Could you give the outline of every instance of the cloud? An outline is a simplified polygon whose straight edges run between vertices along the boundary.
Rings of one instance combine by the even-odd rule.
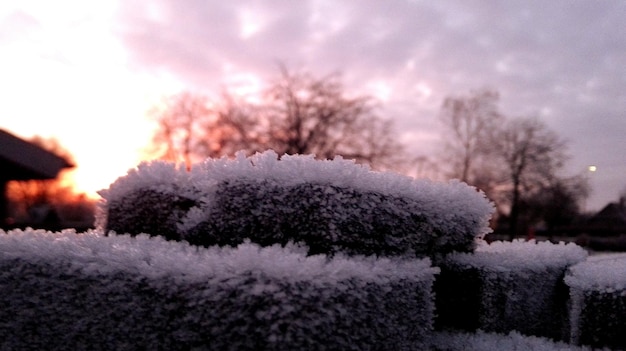
[[[342,1],[314,0],[298,1],[274,0],[259,2],[158,0],[149,2],[135,0],[120,2],[114,31],[127,48],[132,67],[149,72],[169,72],[193,89],[217,89],[234,71],[266,78],[275,76],[277,61],[295,69],[305,68],[319,75],[339,71],[350,89],[379,96],[384,100],[384,113],[394,118],[407,139],[426,130],[437,133],[439,126],[436,117],[441,102],[445,96],[465,93],[469,90],[490,87],[501,92],[503,112],[512,116],[538,115],[570,142],[575,168],[604,159],[626,175],[626,160],[617,155],[626,150],[624,112],[626,108],[626,74],[624,70],[626,47],[623,24],[626,19],[626,3],[616,0],[597,2],[545,1]],[[427,152],[433,150],[432,138],[422,137],[414,142]]]
[[[8,44],[30,37],[33,33],[40,29],[40,24],[38,20],[31,15],[20,10],[16,10],[11,12],[4,16],[0,16],[0,44]]]

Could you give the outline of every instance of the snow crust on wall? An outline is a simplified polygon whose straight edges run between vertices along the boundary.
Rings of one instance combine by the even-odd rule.
[[[353,250],[352,254],[374,254],[370,247],[389,243],[388,251],[382,250],[383,255],[402,255],[414,245],[419,252],[436,249],[470,251],[473,247],[474,239],[490,232],[488,222],[494,206],[476,189],[458,181],[443,183],[419,180],[393,173],[372,171],[367,167],[339,157],[332,160],[315,160],[312,155],[278,156],[274,151],[267,151],[247,158],[240,152],[235,159],[209,159],[187,172],[170,164],[159,162],[141,164],[101,193],[105,201],[102,206],[103,212],[109,216],[99,222],[104,228],[136,234],[142,231],[173,238],[178,237],[207,246],[214,244],[238,244],[243,236],[267,244],[289,240],[291,235],[309,231],[301,235],[315,242],[315,236],[328,235],[317,241],[334,245],[345,240],[349,242],[342,247],[320,248],[318,252],[328,253]],[[252,237],[265,227],[270,238]],[[144,217],[160,225],[156,226],[138,224]],[[371,237],[372,243],[359,246],[357,242],[360,235],[365,240]],[[223,236],[203,243],[198,236]],[[230,235],[234,238],[232,243],[218,241]],[[384,238],[375,237],[387,232]]]
[[[263,247],[250,243],[244,243],[235,248],[203,248],[150,236],[105,235],[97,230],[79,234],[69,230],[58,233],[33,230],[0,232],[0,306],[0,335],[7,336],[0,341],[0,349],[78,349],[87,346],[91,349],[131,349],[284,350],[320,348],[338,349],[365,348],[375,344],[381,350],[410,349],[431,333],[434,314],[432,283],[438,270],[427,260],[376,259],[372,257],[306,256],[306,248],[296,245]]]
[[[323,255],[306,256],[307,248],[293,243],[284,247],[277,245],[263,248],[249,241],[236,247],[222,247],[201,248],[182,242],[173,242],[146,235],[131,236],[127,235],[114,235],[104,236],[100,229],[78,234],[73,230],[58,232],[28,229],[22,230],[0,231],[0,258],[4,260],[19,259],[35,264],[63,261],[86,274],[98,274],[125,271],[151,278],[160,278],[166,275],[179,277],[187,281],[204,281],[211,276],[235,276],[252,271],[261,271],[269,277],[294,282],[306,280],[322,284],[335,284],[342,280],[354,279],[381,284],[393,279],[429,279],[440,270],[431,266],[429,259],[407,260],[389,258],[336,256],[331,259]]]
[[[571,287],[575,287],[584,290],[590,290],[611,292],[620,291],[626,291],[626,254],[610,254],[606,255],[591,256],[589,260],[571,267],[568,274],[565,279],[566,283]]]
[[[502,351],[506,350],[527,351],[585,351],[600,350],[587,346],[575,346],[562,342],[556,342],[550,339],[530,336],[526,336],[514,331],[507,334],[488,333],[479,330],[475,333],[436,332],[432,340],[432,346],[431,350],[436,351]]]
[[[588,255],[586,251],[581,247],[573,243],[568,243],[560,242],[555,244],[547,241],[538,242],[534,240],[527,241],[522,239],[517,239],[510,242],[506,241],[496,241],[489,244],[483,241],[478,245],[474,253],[455,253],[448,256],[447,259],[461,265],[469,266],[497,272],[527,270],[537,270],[542,271],[549,267],[566,267],[582,261],[586,259]]]
[[[583,343],[598,347],[608,347],[616,349],[626,349],[626,254],[606,254],[591,257],[586,261],[578,264],[570,268],[564,280],[570,289],[570,298],[571,302],[570,317],[572,326],[571,333],[571,343]]]
[[[473,254],[455,253],[447,256],[440,265],[442,271],[435,286],[438,314],[438,326],[443,329],[456,328],[469,331],[479,329],[491,332],[504,333],[515,330],[526,334],[565,340],[569,338],[569,326],[567,306],[568,294],[563,278],[568,267],[584,260],[588,255],[583,249],[574,244],[527,241],[495,242],[490,244],[482,243]]]

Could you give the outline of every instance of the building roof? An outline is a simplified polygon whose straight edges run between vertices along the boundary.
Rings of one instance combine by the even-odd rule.
[[[28,142],[5,131],[0,128],[0,180],[4,181],[13,180],[50,179],[55,178],[62,169],[73,167],[73,165],[63,158],[32,143]]]
[[[626,199],[622,197],[619,202],[614,203],[610,203],[597,213],[588,220],[588,226],[597,227],[609,228],[618,229],[616,228],[626,229]]]

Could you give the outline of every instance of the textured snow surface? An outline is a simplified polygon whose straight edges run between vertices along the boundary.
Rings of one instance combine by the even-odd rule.
[[[553,244],[548,242],[522,241],[482,243],[473,254],[455,253],[447,256],[441,264],[442,271],[435,286],[438,314],[438,324],[443,328],[455,328],[469,331],[479,329],[491,332],[505,333],[515,330],[525,334],[560,339],[569,339],[569,328],[567,306],[568,294],[563,278],[568,267],[584,260],[587,256],[586,251],[575,244]]]
[[[511,242],[498,241],[488,244],[483,241],[477,247],[475,253],[456,253],[449,256],[448,258],[458,264],[463,265],[480,268],[485,270],[494,271],[544,270],[551,267],[565,267],[585,260],[587,256],[587,252],[581,247],[573,243],[562,243],[555,244],[545,241],[541,242],[520,240],[515,240]]]
[[[572,324],[571,335],[572,342],[581,343],[597,346],[608,346],[612,348],[622,350],[626,349],[626,254],[605,254],[596,256],[592,256],[586,261],[573,266],[569,270],[565,280],[570,289],[570,299],[571,303],[570,318]]]
[[[606,291],[607,292],[624,291],[626,295],[626,254],[607,254],[605,255],[591,256],[589,260],[578,264],[570,268],[569,274],[565,278],[566,283],[571,287],[575,287],[584,290]]]
[[[487,333],[480,330],[475,333],[461,333],[441,332],[435,333],[432,343],[432,351],[538,351],[584,351],[601,350],[583,346],[579,347],[561,342],[555,342],[549,339],[523,335],[517,332],[512,332],[505,334]]]
[[[131,236],[127,235],[114,235],[104,236],[100,230],[94,230],[79,234],[72,230],[53,232],[38,230],[14,230],[7,232],[0,230],[0,256],[2,260],[19,259],[35,264],[63,261],[88,274],[96,274],[126,271],[152,278],[158,278],[166,275],[194,281],[202,281],[213,276],[233,276],[252,271],[261,271],[269,277],[293,282],[306,280],[321,284],[334,283],[350,279],[358,279],[366,282],[383,283],[392,279],[429,279],[440,270],[431,266],[429,259],[413,260],[403,260],[368,257],[346,257],[339,255],[330,259],[323,255],[306,256],[306,247],[295,245],[263,247],[248,242],[235,247],[213,248],[199,248],[183,242],[173,242],[146,235]]]
[[[241,153],[234,159],[208,159],[188,172],[163,162],[143,163],[103,191],[102,217],[99,224],[105,228],[120,232],[136,234],[143,232],[172,239],[184,239],[200,245],[238,245],[245,237],[263,245],[284,244],[290,240],[307,242],[313,253],[381,254],[390,256],[441,250],[446,253],[452,250],[472,251],[475,238],[490,232],[488,221],[493,211],[493,205],[476,189],[458,181],[443,183],[419,180],[393,173],[371,171],[368,167],[340,158],[332,160],[316,160],[311,156],[284,156],[279,160],[275,152],[267,151],[247,158]]]
[[[307,249],[297,245],[262,247],[247,242],[233,248],[202,248],[157,237],[118,235],[105,236],[98,230],[80,234],[70,231],[56,233],[32,230],[0,232],[0,350],[86,349],[95,350],[147,349],[186,350],[249,350],[366,349],[374,345],[381,350],[410,350],[432,332],[434,313],[432,285],[437,268],[430,267],[429,260],[376,259],[371,257],[306,256]]]

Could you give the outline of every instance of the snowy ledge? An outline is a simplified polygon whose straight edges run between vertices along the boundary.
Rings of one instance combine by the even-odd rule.
[[[437,268],[431,267],[428,260],[377,259],[372,257],[307,256],[305,248],[296,245],[261,247],[255,244],[244,243],[235,248],[200,248],[181,242],[167,241],[159,237],[118,235],[104,236],[99,230],[80,234],[71,231],[56,233],[31,230],[0,231],[0,312],[0,349],[79,349],[110,350],[119,349],[216,350],[233,349],[240,350],[367,349],[374,345],[380,349],[406,349],[425,340],[432,331],[434,312],[432,286]]]
[[[412,280],[429,279],[440,270],[431,266],[429,259],[415,260],[405,260],[369,257],[347,257],[339,255],[329,259],[324,255],[306,256],[306,247],[292,244],[282,247],[278,245],[263,247],[248,242],[235,247],[213,248],[201,248],[182,242],[167,241],[159,237],[119,235],[104,236],[101,230],[93,230],[78,235],[73,229],[57,232],[26,230],[0,231],[0,260],[20,259],[35,264],[62,261],[70,263],[73,268],[94,275],[107,274],[117,271],[125,271],[156,279],[167,275],[188,281],[204,281],[210,277],[239,276],[247,272],[262,272],[269,277],[292,282],[309,281],[319,284],[331,284],[350,279],[358,279],[367,282],[382,283],[392,280]]]
[[[611,351],[607,348],[603,349],[594,348],[586,346],[576,346],[562,342],[556,342],[546,338],[530,336],[526,336],[514,331],[507,334],[487,333],[479,330],[475,333],[465,333],[439,332],[435,333],[431,343],[431,351],[506,351],[510,350],[523,351],[601,351],[599,350]]]
[[[481,243],[474,253],[456,253],[446,256],[440,264],[442,271],[437,280],[435,287],[438,315],[437,324],[445,329],[451,328],[465,330],[474,330],[479,329],[490,332],[504,333],[515,330],[525,334],[565,340],[569,339],[569,328],[567,311],[568,295],[563,278],[568,267],[585,259],[587,255],[583,249],[574,244],[553,244],[549,242],[520,241],[509,242],[494,242],[490,244]]]
[[[494,209],[483,193],[457,180],[443,183],[415,179],[390,172],[373,172],[368,167],[340,158],[316,161],[312,155],[278,156],[274,151],[267,151],[247,158],[240,152],[235,159],[208,159],[188,172],[169,163],[159,162],[143,163],[112,184],[109,189],[100,192],[103,197],[98,225],[109,230],[134,234],[143,232],[176,240],[185,240],[202,246],[239,244],[245,238],[264,245],[291,241],[305,241],[314,253],[332,254],[339,252],[354,254],[397,256],[408,255],[428,256],[455,251],[473,251],[474,240],[490,232],[489,221]]]
[[[586,291],[596,291],[619,292],[626,297],[626,254],[605,254],[607,255],[592,256],[586,261],[573,266],[569,270],[568,274],[565,278],[565,282],[571,287],[580,289]]]
[[[448,256],[447,260],[456,264],[472,267],[480,268],[488,271],[511,271],[528,270],[543,271],[548,268],[553,267],[566,267],[581,262],[587,258],[587,252],[581,247],[573,243],[562,243],[554,244],[546,241],[542,242],[537,242],[533,240],[528,241],[520,239],[510,242],[498,241],[488,244],[481,240],[474,253],[455,253]]]

